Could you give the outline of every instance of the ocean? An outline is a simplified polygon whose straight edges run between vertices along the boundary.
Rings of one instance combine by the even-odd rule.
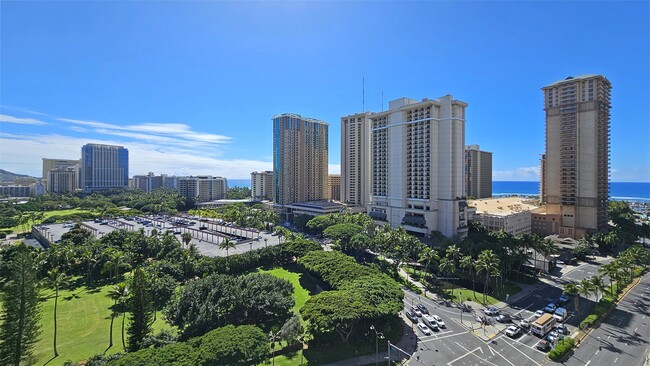
[[[650,182],[610,182],[610,198],[616,200],[624,200],[640,202],[650,202]],[[510,195],[514,194],[521,195],[539,195],[539,182],[535,181],[493,181],[493,195]],[[237,186],[250,188],[250,179],[228,179],[228,184],[230,187]]]
[[[641,202],[650,202],[650,182],[610,182],[610,198],[616,200],[623,200]],[[508,195],[512,194],[525,195],[539,195],[539,182],[535,181],[494,181],[492,185],[493,189],[493,195]]]

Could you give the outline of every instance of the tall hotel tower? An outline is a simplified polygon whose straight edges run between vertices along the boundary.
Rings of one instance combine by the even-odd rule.
[[[351,205],[365,208],[370,198],[372,186],[371,178],[371,158],[372,154],[371,139],[371,129],[370,112],[366,112],[347,116],[341,118],[341,201]]]
[[[328,126],[326,122],[310,118],[306,118],[295,114],[286,113],[273,116],[273,142],[274,198],[276,204],[282,205],[301,202],[320,200],[326,197],[328,173]]]
[[[85,144],[81,150],[81,188],[86,192],[91,192],[116,188],[128,188],[128,150],[121,146],[104,145],[96,144]]]
[[[370,160],[371,180],[370,200],[367,204],[367,211],[375,220],[387,222],[392,226],[402,226],[408,231],[426,236],[436,230],[448,237],[464,238],[467,233],[467,222],[464,179],[465,113],[467,103],[453,99],[450,94],[435,100],[424,99],[419,102],[405,97],[389,102],[389,110],[365,116],[370,122],[371,156]],[[346,179],[341,185],[349,186],[351,182]],[[342,144],[349,144],[344,139]],[[343,151],[350,148],[346,146]]]
[[[544,194],[542,199],[546,206],[545,214],[559,220],[559,225],[555,226],[556,234],[576,238],[606,228],[608,217],[607,217],[609,165],[610,103],[611,83],[602,75],[584,75],[577,77],[569,77],[564,80],[558,81],[542,88],[545,98],[546,124],[546,150],[542,174],[544,181],[542,185]]]

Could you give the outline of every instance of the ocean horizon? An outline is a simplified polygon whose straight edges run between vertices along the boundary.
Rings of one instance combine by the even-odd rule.
[[[614,200],[624,200],[644,202],[650,202],[650,182],[610,182],[610,198]],[[497,196],[510,195],[539,195],[539,181],[493,181],[492,187],[493,189],[493,195]],[[250,188],[250,179],[228,179],[228,184],[230,187],[237,186]]]

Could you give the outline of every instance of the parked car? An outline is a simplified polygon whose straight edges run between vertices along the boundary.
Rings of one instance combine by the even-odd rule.
[[[422,314],[429,314],[429,312],[427,308],[422,304],[420,303],[421,304],[417,304],[416,307],[420,310]]]
[[[418,323],[418,318],[416,314],[414,312],[410,310],[406,310],[405,315],[406,313],[407,318],[411,320],[412,322],[417,323]]]
[[[436,315],[432,315],[431,317],[435,320],[436,324],[440,327],[438,328],[446,328],[446,324],[445,323],[440,317]]]
[[[562,335],[567,335],[570,333],[568,328],[566,325],[562,324],[558,324],[555,328],[555,331]]]
[[[489,316],[495,316],[499,314],[500,312],[500,310],[498,308],[494,307],[489,307],[485,309],[484,308],[484,313]]]
[[[569,295],[565,294],[562,294],[559,298],[558,300],[562,303],[560,304],[564,304],[568,302],[570,298]]]
[[[534,317],[537,318],[541,317],[544,313],[544,311],[542,310],[538,310],[534,313]]]
[[[519,324],[520,327],[523,328],[528,329],[530,326],[530,321],[526,319],[522,319]]]
[[[513,324],[506,329],[505,334],[510,337],[514,337],[521,333],[521,329]]]
[[[415,313],[416,316],[420,317],[422,316],[422,312],[421,311],[418,307],[412,306],[411,309],[412,312]]]
[[[557,306],[553,303],[549,303],[544,310],[545,312],[553,314],[557,308]]]
[[[551,347],[548,341],[544,340],[541,340],[541,341],[537,343],[536,348],[541,351],[545,352],[549,351]]]
[[[511,321],[512,319],[510,315],[508,314],[503,314],[499,315],[495,318],[498,322],[503,323],[507,323]]]
[[[423,323],[418,323],[417,326],[425,335],[430,335],[432,334],[430,329]]]

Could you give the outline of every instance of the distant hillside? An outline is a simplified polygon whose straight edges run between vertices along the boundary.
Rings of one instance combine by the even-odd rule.
[[[25,178],[30,177],[29,175],[25,175],[13,173],[2,169],[0,169],[0,181],[5,182],[14,182],[16,178]]]

